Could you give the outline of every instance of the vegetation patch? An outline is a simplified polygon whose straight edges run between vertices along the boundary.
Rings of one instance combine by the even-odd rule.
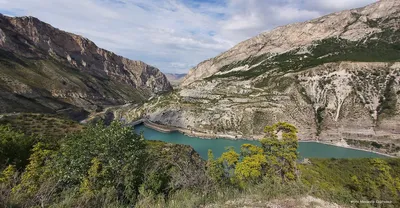
[[[295,79],[292,77],[284,77],[276,75],[270,75],[266,77],[265,77],[254,85],[257,88],[264,88],[266,87],[275,89],[280,92],[283,92],[289,87],[293,84],[296,83],[296,79]]]
[[[247,71],[237,71],[228,73],[221,75],[214,75],[208,78],[210,80],[217,78],[232,77],[238,77],[244,79],[249,79],[258,76],[274,69],[278,70],[280,72],[299,71],[320,65],[326,63],[345,61],[374,62],[392,62],[400,60],[400,30],[384,29],[382,33],[377,33],[371,36],[356,42],[338,38],[330,38],[315,42],[314,45],[309,47],[308,49],[311,53],[303,54],[299,54],[299,48],[279,55],[267,54],[255,57],[250,57],[242,61],[222,67],[226,71],[241,66],[247,65],[252,66],[262,62],[263,63]]]
[[[397,145],[392,143],[381,143],[373,141],[354,140],[352,139],[345,139],[347,144],[357,147],[361,147],[373,150],[385,150],[387,154],[388,153],[395,153],[400,151],[400,146]]]
[[[260,140],[260,146],[243,144],[239,153],[230,148],[219,158],[215,158],[210,150],[209,157],[205,162],[190,146],[170,144],[156,141],[145,141],[143,137],[134,133],[131,128],[114,122],[109,126],[94,124],[72,134],[68,134],[65,139],[55,142],[55,139],[25,144],[24,134],[16,131],[9,127],[0,127],[0,158],[7,160],[1,161],[0,182],[0,206],[5,207],[197,207],[209,204],[222,204],[226,201],[241,198],[251,197],[262,202],[279,198],[311,195],[341,204],[355,206],[351,201],[358,200],[386,200],[391,202],[390,207],[400,207],[400,163],[398,159],[309,159],[307,163],[299,163],[297,155],[297,129],[290,124],[280,123],[265,127],[265,139]],[[27,163],[16,166],[30,147],[32,152]],[[370,206],[379,206],[377,203]]]
[[[339,203],[351,204],[351,201],[373,201],[377,200],[384,201],[390,201],[391,203],[386,205],[389,207],[396,207],[400,206],[399,194],[400,186],[400,159],[314,159],[310,159],[311,165],[299,165],[302,175],[302,182],[307,186],[312,187],[312,191],[315,196]],[[371,204],[368,206],[379,207],[379,204]],[[352,204],[358,207],[362,207],[365,205],[359,204]]]
[[[0,119],[0,125],[10,125],[11,128],[15,130],[23,133],[30,136],[50,138],[62,138],[67,134],[82,130],[83,126],[77,122],[73,121],[61,116],[50,114],[39,114],[25,113],[21,113],[21,114],[6,116]]]
[[[325,107],[321,107],[317,108],[317,109],[315,113],[316,115],[317,132],[317,136],[320,135],[321,131],[322,131],[322,127],[324,118],[325,111]]]
[[[378,114],[378,119],[382,119],[383,116],[388,117],[390,117],[396,115],[397,111],[397,96],[393,86],[395,81],[394,77],[390,77],[389,81],[388,82],[384,91],[384,93],[381,97],[379,101],[380,105],[379,105],[377,110]]]

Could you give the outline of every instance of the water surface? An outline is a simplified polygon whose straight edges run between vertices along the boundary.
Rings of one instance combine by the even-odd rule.
[[[136,133],[143,132],[144,136],[147,140],[157,140],[170,143],[190,145],[200,154],[203,159],[207,159],[208,148],[212,150],[215,157],[219,157],[224,152],[226,147],[234,147],[238,153],[242,144],[248,143],[256,145],[260,145],[258,141],[241,140],[217,139],[203,139],[194,137],[190,137],[178,132],[168,133],[163,133],[149,128],[143,125],[138,125],[134,127]],[[370,152],[339,147],[313,142],[300,142],[298,150],[300,157],[313,158],[382,158],[386,156]]]

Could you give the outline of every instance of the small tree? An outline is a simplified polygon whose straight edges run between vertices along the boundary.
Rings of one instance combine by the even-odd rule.
[[[272,177],[278,176],[282,182],[286,182],[297,179],[296,178],[297,167],[296,169],[298,143],[297,138],[297,129],[292,125],[280,121],[272,126],[265,126],[266,137],[260,141],[262,147],[250,144],[242,144],[240,154],[236,153],[233,148],[227,148],[228,152],[223,153],[219,159],[215,160],[211,150],[209,151],[208,168],[208,174],[215,179],[229,179],[233,184],[238,184],[242,187],[248,183],[255,182],[265,176]]]
[[[277,175],[281,178],[283,182],[293,180],[295,180],[297,171],[296,164],[298,153],[297,154],[298,143],[297,132],[297,128],[290,124],[284,122],[280,122],[270,126],[266,126],[265,129],[266,137],[260,141],[268,162],[268,170],[267,168],[268,175],[272,176]]]
[[[52,159],[54,158],[56,145],[45,144],[40,142],[33,146],[32,154],[29,159],[29,163],[26,167],[25,172],[22,174],[20,183],[12,188],[12,196],[18,199],[23,201],[24,206],[32,206],[32,204],[36,204],[42,206],[50,201],[54,198],[51,194],[54,194],[55,188],[57,185],[57,180],[55,176],[55,169],[50,164]]]
[[[223,178],[223,169],[220,163],[218,163],[218,161],[214,159],[214,155],[212,151],[213,150],[208,150],[208,154],[207,169],[207,173],[212,180],[217,183],[221,182],[221,181]]]

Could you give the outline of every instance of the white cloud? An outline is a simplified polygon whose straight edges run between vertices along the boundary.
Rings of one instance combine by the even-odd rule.
[[[296,8],[288,6],[284,6],[286,7],[272,7],[273,10],[277,11],[277,19],[284,21],[293,22],[291,21],[310,19],[315,18],[321,15],[320,12],[316,11],[312,11],[303,9]]]
[[[338,11],[351,8],[356,8],[365,6],[365,5],[373,3],[379,1],[377,0],[307,0],[305,1],[307,6],[312,6],[317,9],[320,9],[328,11]]]
[[[236,0],[207,1],[170,0],[0,0],[0,12],[18,16],[27,15],[34,16],[61,29],[82,35],[94,41],[97,45],[129,58],[144,61],[159,68],[163,71],[180,73],[185,72],[191,67],[208,58],[213,57],[238,43],[259,33],[281,25],[310,19],[334,11],[362,6],[375,1],[371,0]]]
[[[244,30],[257,28],[262,26],[263,25],[262,20],[258,15],[254,13],[249,13],[251,14],[241,15],[233,15],[229,21],[227,21],[223,27],[223,29],[228,30]]]

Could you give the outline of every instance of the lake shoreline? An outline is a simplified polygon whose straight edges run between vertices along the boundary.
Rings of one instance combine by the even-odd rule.
[[[173,127],[165,125],[157,124],[147,120],[141,119],[130,123],[133,127],[137,125],[143,124],[145,126],[151,129],[164,133],[169,133],[178,132],[190,137],[196,137],[202,139],[222,139],[239,140],[258,141],[259,139],[254,138],[250,139],[231,135],[214,134],[204,133],[178,127]],[[299,142],[305,143],[312,142],[339,147],[356,150],[362,151],[369,152],[392,158],[397,158],[396,156],[385,153],[375,151],[366,149],[363,149],[358,147],[354,147],[338,143],[333,143],[315,140],[299,140]]]
[[[312,142],[317,143],[339,147],[350,149],[362,151],[369,152],[377,154],[388,157],[393,158],[397,158],[396,156],[385,153],[375,151],[366,149],[358,148],[359,147],[346,146],[335,143],[323,142],[324,141],[310,140],[299,140],[299,142],[305,143]]]

